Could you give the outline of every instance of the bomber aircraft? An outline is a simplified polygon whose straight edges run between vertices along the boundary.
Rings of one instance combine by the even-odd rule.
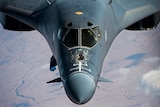
[[[99,81],[104,82],[111,82],[104,78],[100,77],[102,65],[105,57],[110,47],[112,42],[117,35],[124,29],[133,30],[150,30],[156,28],[160,20],[160,0],[0,0],[0,21],[4,28],[4,29],[16,31],[27,31],[36,30],[40,32],[44,37],[48,43],[50,47],[53,54],[50,61],[50,70],[55,70],[55,66],[58,65],[60,77],[46,83],[62,82],[67,95],[71,101],[77,104],[84,104],[88,102],[93,96]]]

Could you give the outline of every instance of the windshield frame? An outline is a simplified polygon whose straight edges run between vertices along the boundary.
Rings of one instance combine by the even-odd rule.
[[[99,27],[97,26],[90,26],[92,27],[80,28],[75,28],[71,27],[66,30],[66,32],[64,32],[64,36],[62,38],[62,42],[65,47],[69,48],[80,47],[84,47],[91,48],[95,46],[97,44],[101,37],[101,33]],[[67,35],[69,34],[71,30],[77,30],[78,34],[77,33],[78,39],[77,38],[78,42],[78,45],[72,46],[66,46],[68,45],[64,43],[65,40]],[[94,39],[96,42],[90,46],[87,46],[83,45],[82,31],[84,30],[88,30],[87,29],[90,31],[92,31],[90,32],[94,35],[92,35]],[[96,32],[92,29],[96,28],[98,31],[97,35]]]

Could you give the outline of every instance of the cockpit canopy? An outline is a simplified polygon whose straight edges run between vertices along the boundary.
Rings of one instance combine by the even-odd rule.
[[[63,44],[69,48],[75,47],[77,46],[81,46],[90,47],[90,48],[96,44],[99,40],[101,35],[98,27],[94,27],[92,28],[88,28],[84,29],[86,28],[82,29],[83,28],[76,29],[72,28],[67,31],[64,36],[62,42],[63,40]]]

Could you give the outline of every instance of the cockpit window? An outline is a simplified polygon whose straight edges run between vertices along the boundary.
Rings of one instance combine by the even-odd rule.
[[[94,46],[99,40],[101,35],[100,34],[99,28],[97,27],[92,27],[94,28],[82,29],[69,29],[68,33],[67,31],[63,38],[63,41],[64,45],[70,48],[77,46],[81,46],[90,47]]]
[[[91,47],[97,43],[96,39],[95,38],[95,34],[89,29],[82,29],[82,46],[84,46]]]
[[[78,46],[78,29],[72,29],[68,32],[67,33],[63,41],[63,42],[67,47],[71,47]]]

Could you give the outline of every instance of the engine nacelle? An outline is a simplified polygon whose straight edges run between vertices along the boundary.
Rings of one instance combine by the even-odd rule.
[[[0,13],[0,21],[4,28],[4,29],[16,31],[28,31],[35,30],[33,28],[15,19],[9,16],[2,13]]]
[[[151,30],[156,28],[160,20],[160,14],[159,16],[160,12],[158,13],[157,13],[150,16],[141,20],[130,26],[125,29],[129,30]]]

